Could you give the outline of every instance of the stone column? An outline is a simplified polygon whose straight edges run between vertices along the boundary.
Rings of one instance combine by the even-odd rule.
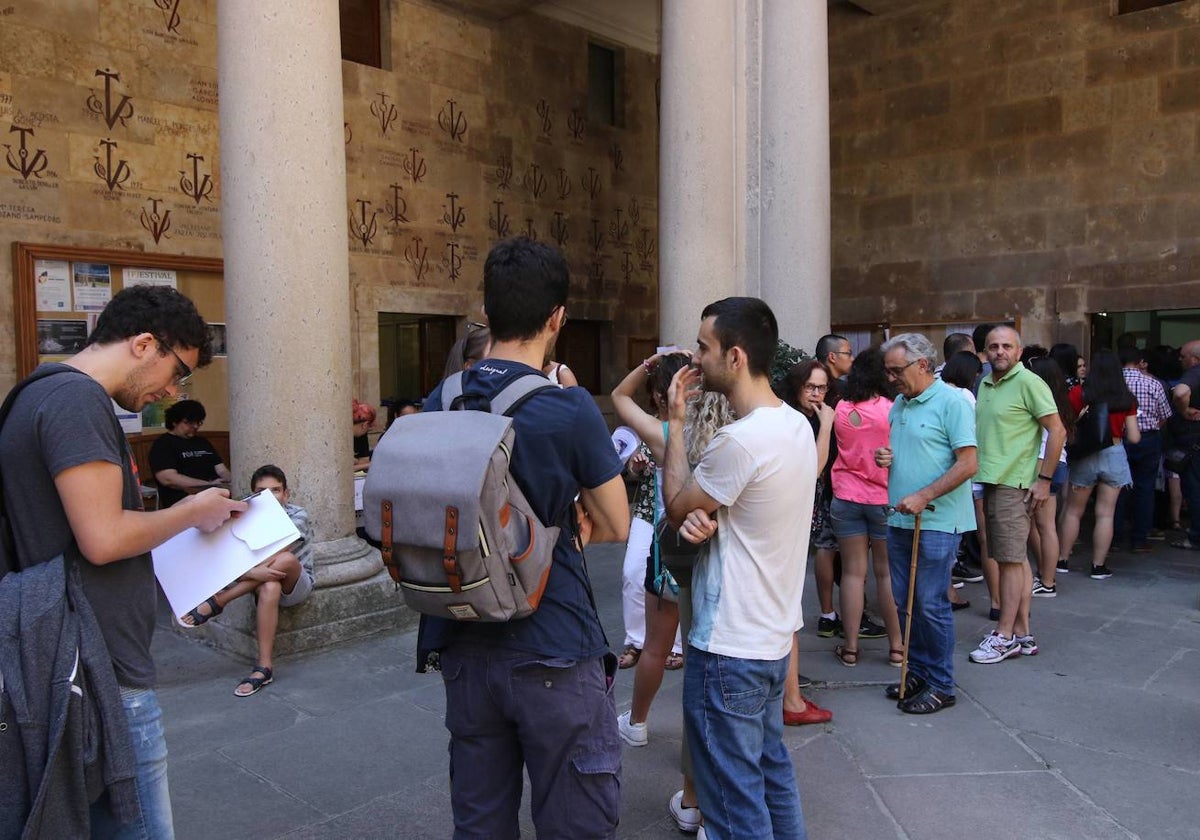
[[[774,309],[784,340],[808,350],[829,325],[830,228],[827,33],[826,3],[819,0],[664,0],[662,26],[662,85],[660,175],[660,334],[664,340],[691,343],[703,304],[726,295],[751,295],[763,297]]]
[[[306,604],[282,614],[276,650],[283,653],[394,625],[399,599],[384,582],[378,555],[354,535],[351,408],[351,353],[343,110],[338,4],[332,0],[296,4],[287,0],[260,0],[217,4],[222,216],[229,365],[231,455],[236,487],[246,490],[250,471],[267,462],[284,469],[296,501],[308,509],[315,525],[317,590]],[[250,599],[240,599],[222,620],[210,624],[217,642],[250,656],[255,651]]]

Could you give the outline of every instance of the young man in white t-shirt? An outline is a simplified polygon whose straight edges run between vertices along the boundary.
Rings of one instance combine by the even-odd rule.
[[[693,620],[684,678],[684,711],[705,835],[710,840],[740,837],[805,838],[806,833],[790,755],[782,740],[782,702],[792,636],[802,625],[801,603],[817,468],[815,444],[809,422],[772,393],[768,372],[777,345],[778,325],[769,307],[760,299],[740,297],[713,302],[703,311],[694,366],[680,371],[672,382],[664,494],[669,519],[690,542],[713,542],[697,563],[693,578]],[[725,394],[740,419],[718,431],[693,472],[688,468],[683,431],[687,399],[702,382],[703,389]]]

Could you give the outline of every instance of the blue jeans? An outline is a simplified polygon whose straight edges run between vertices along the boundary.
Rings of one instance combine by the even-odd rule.
[[[1119,540],[1129,532],[1133,546],[1144,546],[1148,541],[1148,534],[1153,525],[1155,502],[1155,486],[1162,453],[1162,435],[1157,431],[1142,431],[1140,443],[1125,442],[1124,446],[1132,478],[1132,487],[1123,490],[1118,500],[1114,528],[1114,537]],[[1132,519],[1132,531],[1127,530]]]
[[[126,690],[122,691],[122,701],[128,721],[136,765],[136,786],[141,813],[138,821],[130,823],[114,823],[104,798],[91,807],[92,837],[114,840],[172,840],[174,836],[171,805],[167,773],[167,750],[162,722],[162,714],[156,693],[153,689]]]
[[[771,837],[775,840],[806,840],[807,836],[791,756],[782,741],[783,696],[788,660],[752,660],[712,654],[689,645],[686,659],[683,693],[686,739],[690,743],[695,784],[707,836],[712,840]]]
[[[620,806],[621,744],[617,729],[615,705],[602,658],[578,661],[544,656],[497,647],[454,643],[440,654],[446,698],[446,726],[450,733],[450,788],[456,840],[506,840],[520,837],[519,815],[525,767],[530,779],[532,818],[538,837],[587,838],[615,838]]]
[[[933,689],[946,694],[954,694],[953,657],[955,639],[952,610],[947,593],[961,535],[924,529],[920,534],[916,581],[913,600],[913,616],[908,656],[909,672],[926,680]],[[914,530],[889,526],[888,541],[888,555],[892,589],[902,629],[906,622],[912,546]]]

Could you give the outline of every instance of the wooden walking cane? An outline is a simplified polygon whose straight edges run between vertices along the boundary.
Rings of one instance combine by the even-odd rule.
[[[914,596],[921,526],[921,518],[922,512],[918,511],[914,516],[914,530],[911,557],[909,582],[907,594],[905,627],[898,700],[905,699],[907,685],[908,665],[912,619],[912,608]],[[929,505],[925,509],[932,511],[934,505]]]

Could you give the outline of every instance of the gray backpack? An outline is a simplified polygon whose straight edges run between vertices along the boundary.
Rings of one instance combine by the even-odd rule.
[[[514,444],[513,413],[529,396],[542,389],[556,387],[543,376],[527,375],[512,382],[490,400],[490,411],[464,408],[463,372],[450,377],[442,384],[442,410],[399,417],[377,443],[363,491],[365,530],[380,545],[383,561],[409,607],[424,614],[465,621],[505,621],[527,617],[537,609],[549,575],[560,527],[546,527],[533,511],[508,469]]]

